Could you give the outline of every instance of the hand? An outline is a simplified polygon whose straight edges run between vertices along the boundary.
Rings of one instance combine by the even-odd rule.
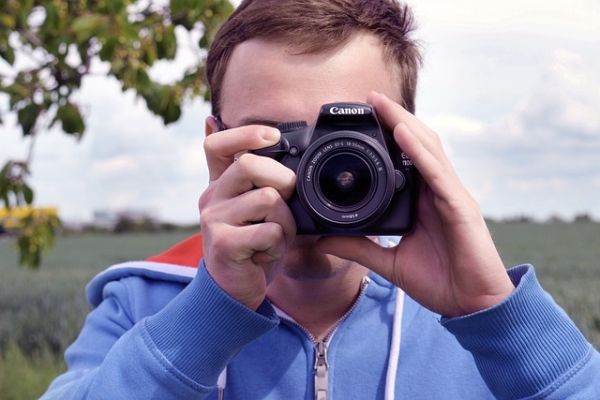
[[[255,311],[265,298],[266,288],[279,268],[288,243],[292,242],[295,236],[296,228],[294,220],[285,201],[292,195],[295,187],[295,174],[289,169],[272,159],[245,152],[234,163],[234,156],[244,152],[272,145],[279,140],[279,131],[265,126],[246,126],[213,133],[207,136],[204,144],[210,176],[209,186],[201,196],[199,203],[201,230],[203,237],[203,254],[207,270],[220,287],[234,298]]]
[[[405,109],[385,96],[372,92],[367,101],[374,106],[381,121],[392,130],[396,142],[415,164],[423,179],[417,210],[417,217],[414,231],[402,238],[400,244],[393,248],[383,248],[367,239],[358,237],[328,237],[320,240],[317,247],[319,251],[353,260],[371,269],[400,287],[415,300],[436,313],[449,317],[464,315],[490,307],[505,299],[514,289],[482,216],[478,205],[459,180],[442,147],[439,137]]]

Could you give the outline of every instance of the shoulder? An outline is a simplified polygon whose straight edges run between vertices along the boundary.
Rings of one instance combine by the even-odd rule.
[[[183,289],[193,278],[197,272],[197,268],[149,261],[135,261],[114,265],[101,272],[90,281],[86,288],[87,299],[92,307],[97,307],[105,298],[110,297],[116,298],[121,304],[127,304],[132,313],[142,316],[150,314],[163,307]]]

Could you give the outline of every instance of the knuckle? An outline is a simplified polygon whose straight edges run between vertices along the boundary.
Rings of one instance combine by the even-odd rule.
[[[282,226],[276,223],[271,222],[269,223],[263,223],[263,231],[262,233],[267,240],[274,243],[278,242],[283,240],[284,236],[284,231]]]
[[[261,200],[262,203],[270,205],[273,205],[280,201],[281,197],[278,191],[272,187],[265,187],[258,189],[258,190]]]
[[[468,200],[464,202],[469,211],[469,213],[474,220],[478,220],[481,218],[482,212],[480,205],[469,195]]]
[[[286,169],[287,179],[289,187],[294,188],[294,185],[295,187],[297,177],[295,172],[291,169],[286,167]]]
[[[230,250],[228,240],[221,235],[213,235],[210,246],[211,250],[211,254],[212,253],[216,255],[228,254]]]
[[[214,219],[215,214],[212,207],[208,206],[205,207],[200,209],[200,218],[201,228],[204,226],[208,226],[214,222],[215,218]]]
[[[209,233],[210,239],[210,248],[214,254],[228,254],[231,249],[231,245],[234,241],[231,240],[231,232],[228,232],[228,230],[218,226],[211,226]]]
[[[296,189],[297,177],[295,173],[290,169],[289,171],[288,178],[288,183],[285,189],[286,189],[286,199],[292,196],[294,192]]]
[[[264,140],[264,138],[268,138],[272,137],[276,130],[277,132],[279,131],[275,128],[267,126],[261,125],[257,131],[256,130],[257,135],[257,139],[262,143]]]
[[[204,139],[203,146],[205,154],[209,155],[215,153],[216,149],[216,144],[217,138],[214,137],[214,135],[209,135],[211,136],[208,136]]]
[[[402,134],[406,129],[406,124],[403,122],[399,122],[398,124],[394,126],[393,130],[393,134],[395,135]]]
[[[461,221],[468,222],[478,222],[481,218],[481,212],[479,204],[471,197],[467,194],[468,195],[458,198],[453,198],[448,200],[447,202],[449,209],[454,210],[454,213],[458,216]]]
[[[240,155],[238,159],[236,164],[237,164],[239,168],[246,172],[250,171],[252,169],[256,162],[256,158],[257,156],[251,153],[242,153],[244,154]]]
[[[208,206],[212,197],[212,193],[214,192],[214,185],[209,185],[209,186],[200,196],[198,202],[198,207],[201,212],[204,209]]]

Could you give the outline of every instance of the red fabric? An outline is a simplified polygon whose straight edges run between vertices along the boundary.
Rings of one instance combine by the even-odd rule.
[[[196,234],[180,242],[161,253],[150,257],[145,260],[147,261],[171,264],[188,267],[197,268],[202,257],[202,238],[200,234]]]

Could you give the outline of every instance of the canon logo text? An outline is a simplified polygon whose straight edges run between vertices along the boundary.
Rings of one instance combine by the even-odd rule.
[[[356,107],[337,107],[335,106],[330,108],[329,113],[335,115],[363,115],[365,114],[365,110],[364,108]]]

